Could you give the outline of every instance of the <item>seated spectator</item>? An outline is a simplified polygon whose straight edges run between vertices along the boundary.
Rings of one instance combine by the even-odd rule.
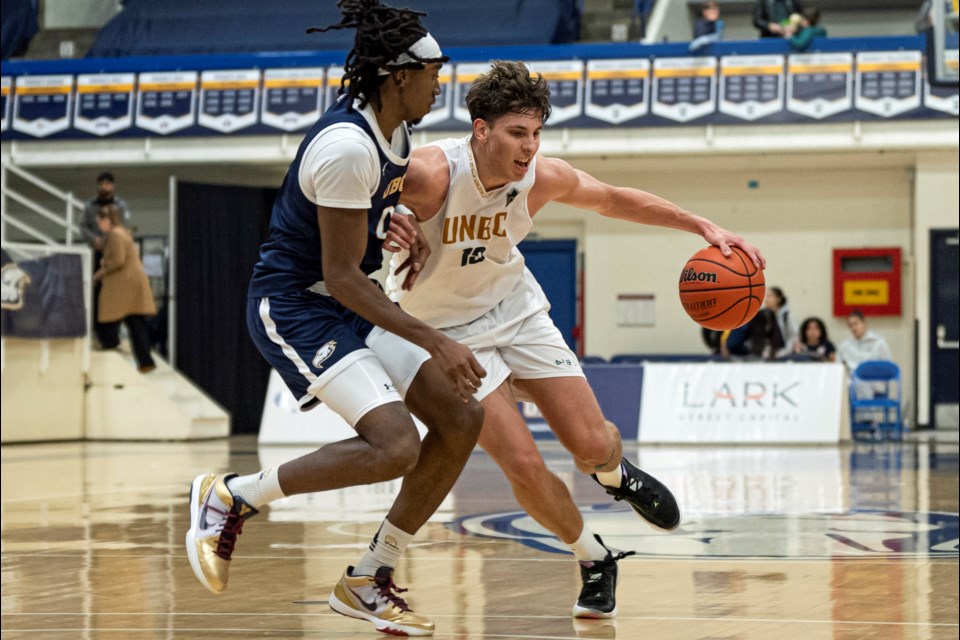
[[[773,358],[781,358],[789,355],[794,352],[794,347],[798,339],[798,332],[791,316],[786,296],[780,287],[771,287],[766,291],[765,307],[774,313],[782,342],[780,347],[773,354]]]
[[[877,360],[893,361],[893,356],[885,339],[869,329],[863,313],[858,310],[854,310],[847,316],[847,324],[851,332],[852,337],[841,343],[838,349],[838,355],[849,371],[853,372],[859,364],[866,361]]]
[[[724,22],[720,18],[720,9],[718,3],[712,0],[708,0],[700,5],[701,16],[697,18],[694,24],[694,38],[689,47],[689,51],[693,52],[701,49],[715,42],[722,40],[724,29]]]
[[[781,350],[784,344],[778,325],[775,312],[765,306],[746,324],[736,329],[724,333],[721,342],[721,354],[725,357],[736,356],[758,358],[766,360],[771,360],[775,358],[775,354]]]
[[[98,224],[105,237],[101,265],[94,275],[95,281],[101,282],[99,298],[98,319],[102,326],[101,345],[105,350],[119,347],[119,326],[122,321],[127,325],[135,357],[140,373],[146,373],[156,368],[150,352],[150,346],[145,316],[156,315],[156,309],[150,285],[131,234],[124,225],[122,212],[116,204],[107,204],[101,208],[97,218]]]
[[[820,10],[815,8],[809,8],[804,10],[801,14],[795,14],[791,18],[791,24],[785,35],[791,47],[795,51],[806,51],[810,46],[814,38],[820,37],[824,37],[828,34],[825,29],[819,26],[820,14]]]
[[[786,27],[792,14],[801,13],[804,8],[803,3],[799,0],[757,0],[753,13],[753,24],[758,30],[761,38],[782,37],[786,34]]]
[[[811,359],[826,362],[836,362],[836,351],[835,347],[828,337],[827,330],[822,320],[817,317],[809,317],[802,322],[799,333],[799,338],[794,347],[795,353],[809,356]]]
[[[847,324],[853,336],[840,344],[838,350],[839,357],[851,375],[862,362],[878,360],[883,361],[893,361],[893,357],[886,340],[868,328],[864,314],[858,310],[854,310],[847,316]],[[852,391],[859,399],[869,399],[883,394],[886,389],[884,383],[857,380]],[[869,422],[878,423],[883,421],[883,411],[861,410],[855,418],[856,422]]]

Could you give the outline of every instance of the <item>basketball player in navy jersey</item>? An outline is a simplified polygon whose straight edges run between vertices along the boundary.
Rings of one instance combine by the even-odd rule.
[[[255,344],[297,398],[303,411],[325,402],[355,428],[357,436],[248,477],[222,473],[202,474],[193,481],[190,500],[191,524],[185,540],[192,569],[202,584],[216,594],[227,588],[229,563],[244,522],[266,504],[286,496],[379,482],[404,476],[401,491],[365,555],[345,572],[328,601],[338,613],[372,622],[378,630],[397,635],[433,635],[434,622],[413,612],[399,594],[392,576],[398,557],[450,490],[473,449],[482,423],[482,409],[473,396],[485,373],[470,350],[400,310],[368,276],[381,266],[381,248],[400,196],[411,148],[407,125],[427,115],[439,90],[438,73],[446,58],[419,20],[423,13],[381,5],[377,0],[341,0],[342,22],[324,29],[356,28],[355,46],[348,55],[340,98],[307,133],[284,180],[273,208],[269,234],[249,286],[248,327]],[[421,445],[411,412],[430,429]],[[417,249],[417,239],[398,233]]]
[[[619,431],[603,415],[578,361],[547,314],[550,305],[516,247],[533,226],[533,216],[549,202],[555,201],[627,221],[673,228],[698,234],[729,256],[732,245],[742,248],[760,268],[764,257],[742,238],[651,193],[606,184],[556,158],[538,156],[540,132],[551,111],[547,82],[518,62],[499,62],[474,82],[465,99],[474,127],[466,138],[442,140],[414,151],[401,201],[413,211],[431,248],[430,259],[409,291],[388,281],[388,291],[407,311],[472,349],[488,373],[477,395],[486,412],[480,443],[506,474],[523,509],[570,547],[579,561],[583,586],[573,610],[574,617],[607,618],[616,615],[617,562],[627,554],[612,552],[586,526],[564,483],[548,470],[517,407],[514,390],[535,402],[558,439],[573,455],[579,469],[591,475],[616,500],[625,500],[644,519],[659,529],[672,530],[680,524],[680,509],[668,488],[623,457]],[[402,254],[396,255],[390,272],[403,269]]]

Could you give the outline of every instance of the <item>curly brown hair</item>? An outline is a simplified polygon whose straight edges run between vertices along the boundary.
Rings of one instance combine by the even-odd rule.
[[[472,120],[481,119],[487,122],[492,122],[502,116],[509,114],[539,114],[542,123],[546,123],[551,113],[550,92],[547,81],[539,73],[533,74],[522,62],[504,61],[493,61],[491,70],[480,76],[471,86],[466,96],[466,104]]]

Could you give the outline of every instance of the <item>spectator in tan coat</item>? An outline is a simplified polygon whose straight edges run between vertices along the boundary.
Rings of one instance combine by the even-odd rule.
[[[94,279],[101,282],[99,297],[98,321],[103,325],[102,346],[106,349],[116,348],[119,344],[119,327],[121,322],[126,322],[139,371],[146,373],[156,368],[150,352],[149,338],[145,318],[156,314],[156,309],[149,283],[131,234],[124,225],[122,212],[116,204],[103,205],[97,215],[97,224],[105,236],[101,266],[94,275]]]

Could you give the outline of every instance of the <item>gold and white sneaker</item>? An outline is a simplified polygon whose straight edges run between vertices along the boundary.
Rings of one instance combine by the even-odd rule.
[[[225,483],[237,474],[219,474],[211,473],[197,476],[192,483],[190,495],[190,525],[185,538],[187,552],[192,569],[201,584],[214,594],[220,594],[227,588],[229,565],[236,542],[246,519],[259,512],[238,496],[233,496]]]
[[[407,591],[396,586],[392,580],[393,569],[389,567],[380,567],[374,576],[352,576],[352,565],[340,579],[329,599],[329,605],[335,611],[343,615],[369,621],[381,632],[394,635],[411,636],[430,636],[434,634],[435,626],[432,620],[414,613],[403,599],[396,594]]]

